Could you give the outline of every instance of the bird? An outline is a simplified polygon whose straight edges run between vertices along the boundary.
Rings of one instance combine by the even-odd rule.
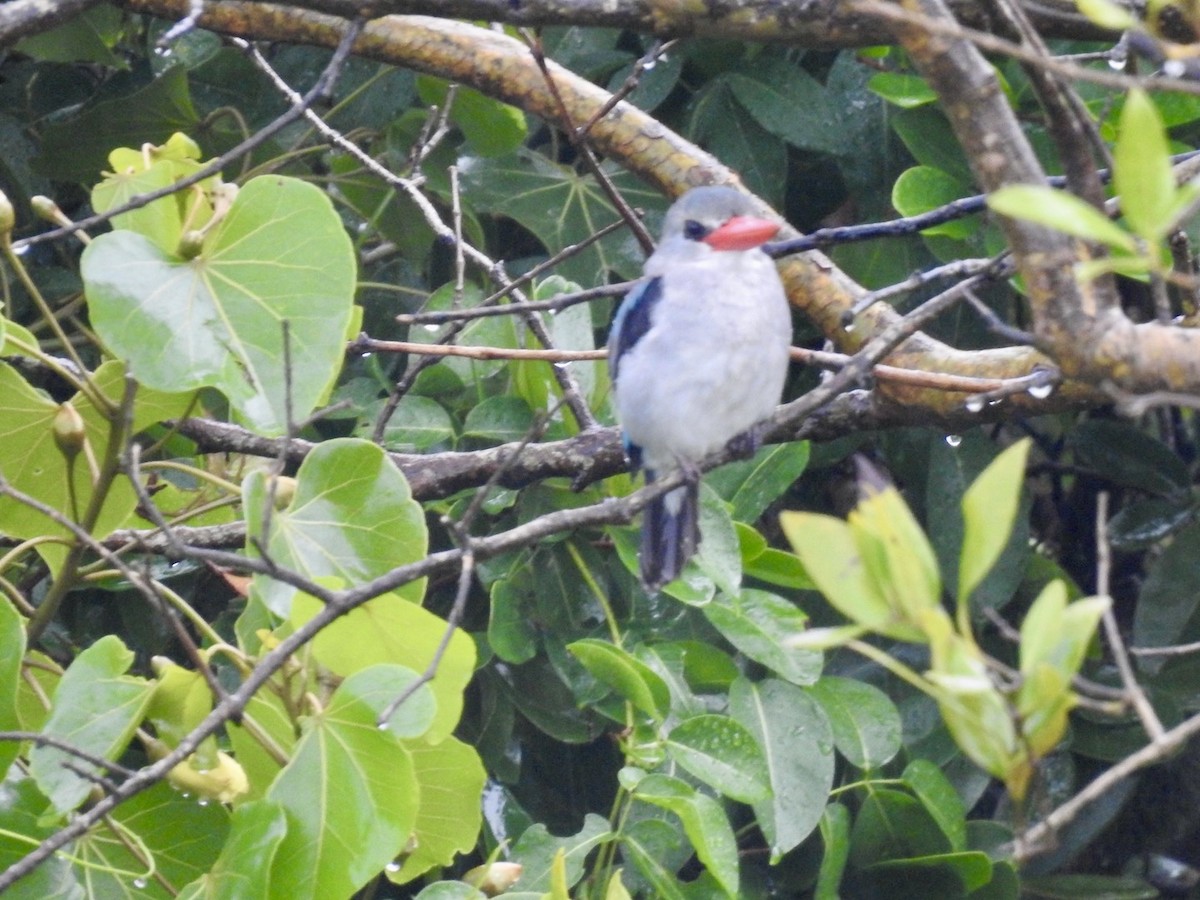
[[[644,468],[647,484],[678,469],[685,474],[684,484],[652,499],[645,508],[640,541],[639,566],[642,584],[652,594],[677,577],[700,543],[698,462],[727,445],[740,456],[751,456],[762,440],[758,427],[780,402],[787,374],[792,330],[790,308],[778,271],[761,246],[777,234],[781,224],[761,216],[749,197],[728,186],[703,186],[686,191],[667,211],[658,248],[645,261],[643,278],[626,294],[613,320],[608,343],[609,370],[613,386],[613,405],[632,473]]]

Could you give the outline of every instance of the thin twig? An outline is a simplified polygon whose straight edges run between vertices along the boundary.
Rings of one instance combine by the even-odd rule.
[[[1112,609],[1109,580],[1111,569],[1111,547],[1107,534],[1109,494],[1103,490],[1097,497],[1096,529],[1097,577],[1097,595],[1109,598],[1110,602],[1104,611],[1102,619],[1106,637],[1115,663],[1130,701],[1149,737],[1155,742],[1161,740],[1165,733],[1163,726],[1148,698],[1138,682]]]

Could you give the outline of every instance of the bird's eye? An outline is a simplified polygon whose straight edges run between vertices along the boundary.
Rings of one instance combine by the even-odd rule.
[[[684,224],[683,229],[683,233],[685,237],[691,240],[701,240],[709,233],[709,229],[699,222],[695,220],[687,220]]]

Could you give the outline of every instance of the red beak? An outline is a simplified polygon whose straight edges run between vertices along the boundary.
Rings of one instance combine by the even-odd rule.
[[[716,250],[722,251],[747,250],[760,246],[778,233],[781,225],[768,220],[746,216],[736,216],[701,239]]]

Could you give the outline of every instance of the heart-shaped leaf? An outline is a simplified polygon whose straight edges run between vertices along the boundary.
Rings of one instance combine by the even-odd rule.
[[[145,385],[171,392],[210,386],[221,390],[248,424],[269,434],[283,433],[287,426],[289,402],[293,420],[304,419],[326,396],[340,367],[355,287],[355,263],[350,241],[327,196],[314,186],[295,179],[275,176],[251,179],[241,190],[226,216],[207,236],[200,254],[188,260],[166,253],[143,235],[121,230],[95,238],[82,257],[81,268],[94,327],[112,353],[126,361],[132,374]],[[290,354],[290,373],[286,364],[285,345]]]

